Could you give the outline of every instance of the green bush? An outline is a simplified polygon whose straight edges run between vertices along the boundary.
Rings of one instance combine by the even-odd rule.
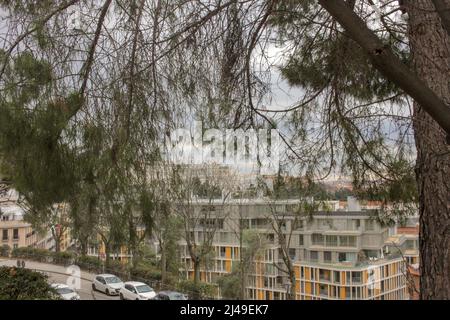
[[[8,257],[11,250],[11,247],[10,249],[9,245],[4,244],[4,246],[3,244],[1,248],[0,246],[0,256],[4,257]]]
[[[220,287],[222,297],[226,299],[238,299],[240,294],[241,286],[241,280],[239,276],[235,274],[229,274],[223,276],[217,281]]]
[[[70,264],[74,262],[76,257],[76,256],[74,253],[70,252],[52,252],[53,262],[53,263],[67,265],[65,264]]]
[[[48,250],[29,247],[21,247],[23,248],[19,248],[13,249],[12,253],[12,257],[26,259],[28,259],[41,262],[47,262],[48,258],[52,255],[51,254]]]
[[[102,268],[102,261],[96,257],[88,256],[80,256],[76,259],[75,263],[82,269],[84,269],[90,271],[100,272]]]
[[[26,269],[11,267],[0,267],[0,300],[57,300],[59,299],[55,291],[50,286],[47,281],[47,277],[43,274]]]
[[[183,293],[187,294],[192,298],[196,296],[200,299],[208,299],[212,298],[216,295],[217,291],[217,287],[211,284],[202,282],[195,283],[194,281],[190,280],[182,280],[177,285],[177,290]]]
[[[162,277],[161,272],[160,270],[157,270],[151,267],[141,266],[137,266],[139,267],[132,268],[130,271],[130,275],[133,277],[155,281],[161,281]]]

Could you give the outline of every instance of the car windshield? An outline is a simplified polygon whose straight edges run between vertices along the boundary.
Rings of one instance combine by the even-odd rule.
[[[122,281],[119,278],[115,277],[106,277],[105,279],[106,283],[110,284],[111,283],[119,283]]]
[[[140,286],[136,286],[136,288],[139,294],[140,293],[144,293],[153,292],[154,290],[150,287],[147,285],[138,285]]]
[[[74,292],[72,289],[68,288],[57,288],[56,291],[60,294],[70,294]]]
[[[186,300],[185,296],[183,294],[175,292],[169,294],[170,300]]]

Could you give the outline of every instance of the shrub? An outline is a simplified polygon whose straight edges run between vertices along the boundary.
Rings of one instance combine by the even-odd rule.
[[[102,261],[96,257],[88,256],[80,256],[76,259],[75,263],[82,269],[84,269],[90,271],[100,272],[102,268]]]
[[[40,262],[47,262],[49,257],[51,256],[51,252],[45,249],[34,248],[30,247],[21,247],[23,248],[19,248],[13,249],[12,253],[12,257],[26,259],[28,259]]]
[[[162,278],[161,271],[155,269],[151,267],[141,266],[137,266],[139,267],[132,268],[130,271],[130,275],[137,278],[145,279],[153,281],[160,281]]]
[[[223,298],[228,299],[238,299],[240,294],[241,286],[241,279],[235,274],[228,274],[230,275],[221,276],[223,277],[219,278],[218,283],[221,289],[221,294]]]
[[[216,293],[217,288],[214,285],[202,282],[198,282],[197,285],[194,281],[190,280],[182,280],[184,281],[180,281],[177,285],[177,288],[180,292],[188,294],[191,298],[196,296],[197,295],[199,299],[210,299],[214,297]]]
[[[50,286],[47,281],[47,277],[43,274],[26,269],[11,267],[0,267],[0,300],[55,300],[59,299],[55,291]]]
[[[1,248],[0,246],[0,256],[4,257],[8,257],[11,250],[12,249],[8,246],[10,245],[5,244],[4,245],[3,244]]]
[[[74,253],[70,252],[54,252],[53,254],[52,252],[53,262],[53,263],[67,265],[65,264],[70,264],[74,262],[75,260],[76,255]]]

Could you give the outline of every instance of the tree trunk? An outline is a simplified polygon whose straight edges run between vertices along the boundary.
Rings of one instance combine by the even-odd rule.
[[[111,264],[111,251],[110,244],[106,242],[104,243],[105,245],[105,265],[106,269],[110,269],[109,268]]]
[[[200,297],[200,295],[198,291],[198,286],[200,279],[200,260],[197,256],[193,256],[195,257],[192,257],[194,270],[194,282],[195,286],[194,287],[193,298],[194,300],[198,300]]]
[[[87,256],[88,250],[88,238],[86,237],[84,237],[79,239],[80,245],[80,252],[82,256]]]
[[[167,279],[167,263],[165,246],[163,244],[162,246],[160,241],[161,258],[161,280],[163,285],[166,283]]]
[[[55,252],[58,253],[61,251],[61,240],[59,236],[55,238]]]
[[[418,104],[414,102],[414,114],[413,121],[417,151],[416,173],[418,185],[420,208],[420,293],[421,299],[450,299],[450,148],[444,131],[439,126]],[[450,63],[450,38],[443,28],[439,17],[435,11],[431,0],[407,0],[406,7],[409,17],[409,34],[413,58],[414,67],[418,76],[427,83],[430,88],[450,106],[450,89],[449,85]]]

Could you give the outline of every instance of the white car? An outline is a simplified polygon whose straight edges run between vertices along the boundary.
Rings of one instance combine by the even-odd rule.
[[[117,276],[110,274],[101,274],[96,276],[92,284],[92,289],[95,291],[99,291],[103,292],[108,295],[118,295],[120,290],[124,285],[124,283]]]
[[[155,297],[156,296],[156,292],[150,287],[146,284],[141,282],[125,282],[124,286],[120,289],[120,299],[123,300],[149,300]]]
[[[80,297],[78,293],[74,290],[68,286],[64,284],[60,284],[57,283],[53,284],[51,286],[58,294],[63,300],[80,300]]]

